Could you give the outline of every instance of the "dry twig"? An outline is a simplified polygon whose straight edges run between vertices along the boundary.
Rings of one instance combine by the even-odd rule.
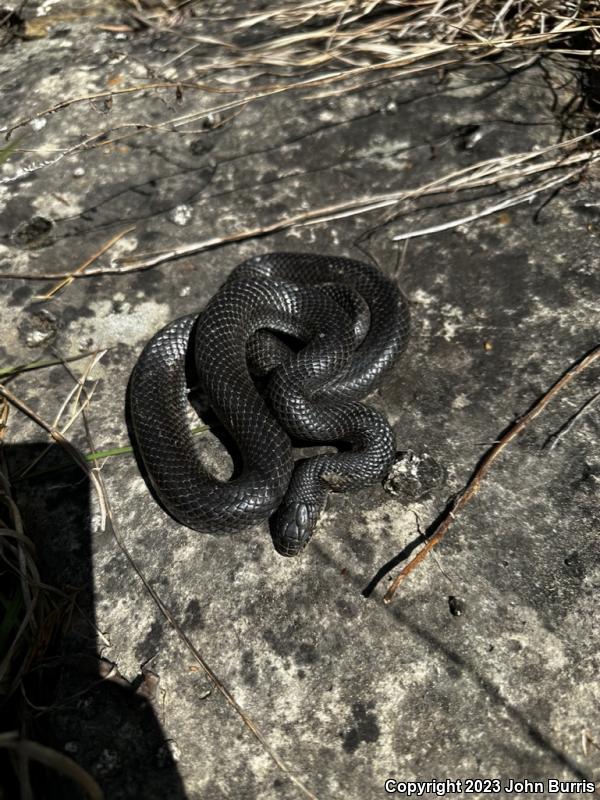
[[[459,513],[478,492],[482,481],[495,461],[509,443],[515,439],[545,408],[552,399],[575,377],[600,358],[600,346],[596,346],[591,352],[571,366],[535,404],[524,416],[517,420],[485,456],[464,489],[455,499],[450,510],[444,516],[436,528],[430,534],[425,546],[398,574],[384,595],[383,602],[389,605],[403,580],[416,568],[442,539]]]
[[[533,58],[560,53],[580,56],[593,56],[599,39],[597,9],[591,0],[543,5],[537,0],[506,0],[495,14],[493,4],[474,2],[458,3],[453,0],[352,0],[322,0],[314,2],[287,5],[237,17],[213,17],[234,23],[219,36],[202,33],[202,18],[196,9],[183,25],[171,25],[173,9],[151,15],[132,12],[143,24],[186,43],[182,50],[161,64],[147,65],[148,74],[166,76],[161,80],[69,98],[0,127],[7,137],[15,130],[77,105],[102,100],[108,102],[120,95],[143,98],[150,91],[190,89],[211,93],[236,93],[236,100],[212,107],[202,107],[157,123],[145,123],[132,116],[133,103],[120,109],[124,113],[107,131],[99,132],[62,150],[52,159],[20,167],[15,175],[4,177],[0,183],[10,183],[60,161],[64,157],[91,147],[109,132],[128,130],[127,135],[139,135],[145,131],[188,132],[188,124],[284,92],[298,92],[338,84],[344,93],[364,88],[373,75],[387,74],[399,79],[419,70],[440,70],[481,63],[503,53],[503,67],[518,69]],[[265,29],[260,40],[247,45],[240,42],[240,33],[258,25]]]
[[[53,298],[61,290],[72,283],[75,277],[85,272],[86,268],[112,247],[115,243],[129,233],[135,230],[135,226],[130,226],[114,236],[97,251],[63,279],[44,295],[33,298],[38,301],[47,301]]]

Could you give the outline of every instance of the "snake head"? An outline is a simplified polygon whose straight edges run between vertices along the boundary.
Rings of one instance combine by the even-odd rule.
[[[282,504],[276,514],[273,526],[273,539],[276,550],[283,556],[294,556],[299,554],[304,548],[312,536],[321,510],[318,506],[297,501]]]

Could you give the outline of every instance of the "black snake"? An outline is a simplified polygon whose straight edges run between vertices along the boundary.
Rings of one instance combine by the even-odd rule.
[[[407,301],[394,283],[371,265],[346,258],[304,253],[273,253],[252,258],[239,265],[201,313],[176,319],[157,333],[146,345],[132,373],[130,384],[130,411],[135,443],[159,500],[173,517],[188,527],[210,533],[230,533],[271,517],[276,550],[285,555],[299,554],[310,538],[330,491],[349,491],[384,479],[395,455],[394,435],[387,421],[379,412],[357,401],[371,391],[404,348],[410,331]],[[196,381],[211,407],[238,447],[243,464],[240,473],[227,481],[217,480],[203,467],[187,417],[189,387]],[[306,458],[294,464],[290,437],[301,442],[340,444],[340,451]]]

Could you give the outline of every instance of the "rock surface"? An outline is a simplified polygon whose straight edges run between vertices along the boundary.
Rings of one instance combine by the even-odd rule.
[[[232,538],[203,536],[176,525],[152,500],[131,455],[107,458],[101,469],[118,538],[102,526],[98,498],[74,472],[59,472],[17,487],[49,581],[78,588],[89,627],[73,639],[70,653],[86,653],[88,668],[66,661],[55,688],[63,702],[50,716],[51,739],[92,773],[110,798],[289,799],[307,796],[272,759],[213,685],[144,586],[120,541],[160,600],[290,771],[320,799],[384,797],[384,780],[492,778],[590,780],[600,779],[598,752],[581,744],[587,733],[600,742],[598,637],[600,429],[598,406],[590,408],[551,450],[545,443],[598,389],[599,367],[586,370],[504,453],[440,546],[406,581],[389,607],[380,602],[390,581],[492,445],[574,362],[598,343],[600,194],[594,165],[583,180],[477,221],[397,245],[391,237],[472,213],[462,196],[436,195],[385,220],[382,211],[286,230],[171,261],[150,270],[76,280],[50,301],[38,301],[57,281],[3,280],[0,338],[3,366],[106,349],[87,375],[90,358],[69,364],[73,373],[96,387],[86,414],[95,450],[128,444],[124,410],[127,381],[142,345],[166,321],[201,308],[233,266],[250,255],[277,249],[329,252],[365,259],[362,246],[387,274],[396,274],[410,301],[415,326],[408,352],[372,400],[393,422],[400,450],[429,455],[444,474],[431,491],[411,501],[372,487],[351,497],[333,496],[317,536],[299,559],[279,558],[264,527]],[[164,249],[261,225],[315,207],[419,185],[484,159],[549,146],[584,124],[566,113],[578,87],[573,67],[556,58],[509,73],[498,62],[440,76],[429,74],[313,100],[280,93],[253,103],[220,127],[193,125],[193,132],[120,128],[102,146],[76,153],[0,186],[0,272],[73,271],[117,234],[130,229],[96,266],[109,266],[109,257]],[[4,123],[34,119],[12,134],[20,149],[0,165],[5,179],[100,130],[163,120],[209,106],[210,96],[159,92],[83,102],[48,116],[37,115],[60,100],[144,81],[143,62],[161,63],[186,45],[152,29],[128,35],[97,29],[99,18],[76,17],[50,25],[43,38],[13,40],[0,55]],[[53,420],[74,385],[68,370],[58,366],[19,375],[10,388],[47,420]],[[10,463],[25,463],[41,451],[42,431],[12,411],[7,439]],[[84,453],[92,449],[80,416],[67,435]],[[494,188],[479,190],[478,208],[498,202]],[[225,457],[208,434],[203,441],[218,460]],[[95,660],[94,628],[103,662]],[[73,686],[89,689],[72,700]],[[47,147],[45,155],[19,151]]]

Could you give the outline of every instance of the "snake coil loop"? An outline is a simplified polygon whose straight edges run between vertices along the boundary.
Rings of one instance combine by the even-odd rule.
[[[330,491],[348,491],[383,480],[395,455],[395,439],[386,418],[358,400],[370,392],[403,350],[409,337],[409,314],[406,300],[394,282],[370,265],[347,258],[304,253],[271,253],[249,259],[238,266],[200,314],[188,315],[168,324],[147,343],[133,371],[130,383],[130,411],[135,444],[158,498],[172,517],[190,528],[209,533],[231,533],[273,516],[274,542],[281,555],[297,555],[310,539]],[[218,418],[235,442],[244,464],[240,474],[225,482],[208,474],[197,451],[187,419],[190,354],[195,365],[196,379]],[[318,455],[293,463],[291,438],[305,442],[342,443],[341,452]]]

